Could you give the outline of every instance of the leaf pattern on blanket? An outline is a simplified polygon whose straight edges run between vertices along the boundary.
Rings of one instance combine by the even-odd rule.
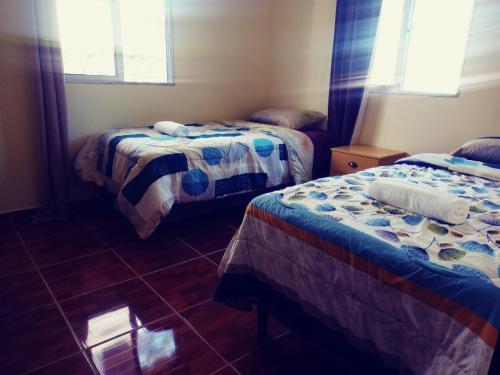
[[[388,219],[384,218],[371,218],[366,221],[365,224],[371,226],[377,226],[381,227],[390,226],[390,222]]]
[[[500,204],[497,204],[489,200],[484,200],[483,203],[485,206],[494,210],[499,210],[500,208]]]
[[[469,251],[483,253],[492,256],[494,255],[494,252],[492,248],[486,244],[481,244],[475,241],[467,241],[465,242],[461,242],[460,245],[462,248]]]
[[[424,218],[419,215],[415,215],[414,214],[410,215],[405,215],[403,218],[406,224],[411,225],[417,225],[421,223],[423,219]]]
[[[484,216],[479,220],[487,224],[494,226],[500,226],[500,213],[493,213]]]
[[[336,207],[330,204],[320,204],[322,205],[318,205],[316,208],[317,211],[328,212],[336,211]]]
[[[410,257],[413,257],[419,260],[425,261],[429,261],[430,258],[429,255],[425,249],[419,247],[403,245],[401,249],[405,250]]]
[[[500,288],[500,182],[494,181],[441,169],[405,164],[399,164],[391,166],[379,167],[349,175],[324,178],[305,184],[296,186],[293,192],[283,194],[281,198],[284,203],[293,204],[300,200],[300,207],[316,214],[335,220],[388,243],[401,250],[413,261],[430,263],[446,268],[460,277],[471,277],[489,281]],[[369,184],[376,179],[385,177],[406,179],[418,184],[432,186],[439,191],[458,196],[469,201],[471,205],[468,221],[461,225],[450,225],[370,199],[367,194]],[[458,164],[462,161],[453,160]]]
[[[473,205],[474,206],[470,206],[470,210],[468,211],[475,213],[484,213],[487,211],[484,209],[482,209],[478,207]]]
[[[385,230],[376,230],[375,233],[380,237],[386,240],[393,242],[399,242],[399,238],[398,237],[395,233]]]
[[[353,197],[351,195],[343,194],[338,194],[334,196],[333,199],[340,200],[347,200]]]
[[[466,251],[454,248],[445,248],[439,251],[439,257],[441,260],[448,261],[457,260],[463,257],[467,254]]]
[[[448,229],[443,226],[438,225],[438,224],[433,223],[428,226],[428,229],[436,234],[443,236],[447,234],[448,233]]]
[[[312,190],[309,194],[310,197],[317,200],[326,200],[328,197],[325,193],[321,192],[313,191]]]

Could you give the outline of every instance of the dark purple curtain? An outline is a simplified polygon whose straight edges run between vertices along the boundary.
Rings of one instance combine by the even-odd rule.
[[[34,222],[65,220],[69,215],[68,146],[67,114],[62,59],[57,28],[55,4],[54,0],[45,0],[41,1],[34,1],[36,34],[35,45],[35,61],[39,108],[39,123],[43,156],[45,201],[44,210],[32,218]]]
[[[330,85],[328,117],[328,130],[333,133],[333,146],[342,146],[350,144],[364,94],[366,81],[369,69],[382,0],[337,0],[333,50]]]

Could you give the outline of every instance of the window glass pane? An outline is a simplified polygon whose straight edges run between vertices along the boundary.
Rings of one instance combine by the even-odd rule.
[[[412,18],[412,27],[410,32],[406,66],[403,84],[403,91],[423,92],[441,94],[457,94],[459,87],[473,6],[473,0],[416,0]]]
[[[379,20],[377,34],[370,76],[369,83],[373,85],[391,85],[395,84],[401,37],[401,32],[404,19],[405,0],[385,0],[383,1]]]
[[[115,58],[114,35],[112,27],[112,9],[110,0],[57,0],[58,21],[60,32],[62,54],[65,73],[74,74],[94,75],[115,76]]]
[[[165,0],[119,0],[120,8],[121,37],[122,43],[124,74],[124,80],[131,82],[142,82],[163,83],[167,82],[167,64],[165,14]]]

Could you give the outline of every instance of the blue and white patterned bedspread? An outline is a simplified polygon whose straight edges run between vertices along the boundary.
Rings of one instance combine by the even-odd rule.
[[[117,195],[117,206],[131,221],[141,238],[148,238],[159,223],[170,211],[175,202],[180,203],[205,200],[292,183],[302,183],[311,179],[313,147],[308,137],[298,131],[267,125],[237,121],[188,124],[191,134],[187,137],[174,137],[162,134],[149,127],[109,131],[92,137],[81,150],[75,162],[75,168],[82,179],[105,187]]]
[[[481,174],[487,169],[491,175],[499,172],[478,162],[443,154],[422,154],[400,160],[396,165],[371,169],[350,175],[325,178],[283,190],[281,202],[289,206],[301,208],[313,213],[331,218],[386,242],[398,248],[412,259],[424,265],[443,267],[455,274],[478,278],[500,287],[500,182],[471,175],[455,172],[463,166],[473,166],[475,170],[466,169],[471,173]],[[417,184],[429,186],[437,190],[458,196],[470,202],[471,206],[468,220],[463,225],[450,225],[417,215],[371,199],[367,195],[368,185],[377,178],[398,178]]]

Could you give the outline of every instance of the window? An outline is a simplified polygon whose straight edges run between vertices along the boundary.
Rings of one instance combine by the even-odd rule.
[[[58,23],[60,33],[63,62],[66,80],[72,82],[88,82],[173,84],[172,33],[172,25],[170,0],[57,0]]]
[[[383,0],[378,26],[369,81],[370,86],[374,86],[388,91],[407,93],[421,93],[433,95],[446,95],[453,96],[458,95],[468,35],[473,10],[474,0]]]

